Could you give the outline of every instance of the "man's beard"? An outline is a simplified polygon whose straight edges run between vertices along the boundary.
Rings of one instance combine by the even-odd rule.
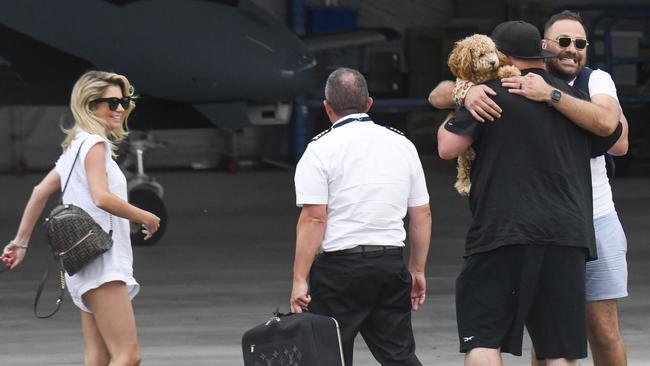
[[[545,60],[548,71],[553,75],[564,80],[568,82],[572,80],[584,69],[585,65],[584,63],[580,62],[575,72],[566,71],[558,66],[559,61],[555,58],[550,58]]]

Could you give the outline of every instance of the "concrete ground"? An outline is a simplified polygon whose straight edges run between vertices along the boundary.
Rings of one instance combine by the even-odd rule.
[[[241,336],[248,329],[268,319],[276,307],[288,311],[296,220],[300,211],[294,206],[293,172],[281,170],[266,170],[230,174],[222,172],[156,172],[152,174],[165,186],[169,228],[156,247],[135,247],[135,275],[143,288],[134,303],[144,361],[142,365],[242,365]],[[413,317],[419,356],[424,365],[462,365],[463,357],[458,351],[453,293],[455,279],[459,271],[464,236],[469,220],[468,204],[451,190],[455,172],[453,164],[430,157],[424,157],[433,212],[433,237],[427,270],[428,288],[427,304]],[[57,315],[47,320],[36,319],[32,314],[32,304],[37,284],[46,264],[47,254],[43,229],[39,226],[33,238],[26,262],[13,273],[0,273],[0,365],[79,365],[83,363],[83,342],[78,311],[68,298]],[[650,365],[650,210],[650,178],[618,178],[613,183],[615,201],[629,241],[629,297],[620,301],[620,323],[628,350],[629,366]],[[6,242],[13,237],[23,208],[31,189],[42,175],[34,174],[23,177],[0,175],[3,198],[0,208],[0,238]],[[360,339],[355,352],[355,366],[377,365]],[[503,356],[507,365],[527,365],[528,357]],[[44,295],[43,306],[56,295],[52,292]],[[582,365],[592,365],[591,359],[582,360]],[[524,353],[531,347],[526,340]]]

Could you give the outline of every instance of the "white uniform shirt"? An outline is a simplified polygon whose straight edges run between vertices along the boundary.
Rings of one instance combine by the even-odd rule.
[[[591,159],[591,171],[593,198],[593,219],[601,217],[615,211],[615,208],[606,168],[605,160],[605,156],[600,156]],[[605,94],[610,96],[618,101],[616,87],[611,77],[607,72],[597,69],[591,73],[588,85],[590,97],[599,94]],[[575,79],[568,84],[573,85]]]
[[[321,251],[337,251],[361,245],[382,245],[403,246],[406,235],[403,220],[409,207],[421,206],[429,202],[424,174],[415,146],[403,135],[388,128],[374,124],[365,112],[346,116],[336,122],[328,132],[311,142],[297,165],[295,174],[296,202],[299,207],[305,204],[327,204],[327,218],[324,238],[321,244]]]
[[[90,134],[83,130],[77,129],[74,139],[58,160],[55,168],[61,179],[61,190],[65,185],[68,175],[73,171],[63,197],[63,203],[71,203],[83,209],[108,233],[110,225],[109,214],[95,205],[90,192],[85,166],[86,156],[91,147],[98,143],[104,143],[106,152],[105,159],[109,191],[126,201],[127,197],[127,182],[124,175],[111,155],[111,149],[106,139],[100,135]],[[66,275],[66,283],[74,303],[83,311],[92,312],[88,305],[83,301],[82,296],[85,292],[98,287],[105,283],[113,281],[121,281],[125,283],[131,299],[139,292],[139,285],[133,276],[133,258],[130,237],[129,220],[112,215],[112,232],[113,247],[88,264],[73,276]],[[79,156],[73,168],[73,163],[78,150]]]

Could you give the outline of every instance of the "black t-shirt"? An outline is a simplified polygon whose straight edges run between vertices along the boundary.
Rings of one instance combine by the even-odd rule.
[[[595,242],[593,224],[590,157],[602,155],[615,143],[621,133],[621,125],[612,136],[602,138],[583,130],[546,103],[535,102],[508,92],[498,80],[486,83],[498,94],[492,98],[503,110],[501,118],[493,122],[477,123],[465,108],[459,110],[454,119],[444,127],[451,132],[471,136],[477,157],[472,165],[471,178],[470,206],[473,218],[467,237],[465,255],[489,251],[505,245],[522,244],[569,246],[588,249],[590,259],[596,258]],[[585,94],[540,69],[529,69],[566,94],[587,99]]]

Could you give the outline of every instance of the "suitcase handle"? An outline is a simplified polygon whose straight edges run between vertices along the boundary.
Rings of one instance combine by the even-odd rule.
[[[273,315],[266,323],[265,321],[265,326],[268,326],[274,323],[277,323],[281,321],[281,318],[288,316],[295,315],[295,313],[290,312],[286,313],[282,313],[279,311],[279,307],[272,313]]]

